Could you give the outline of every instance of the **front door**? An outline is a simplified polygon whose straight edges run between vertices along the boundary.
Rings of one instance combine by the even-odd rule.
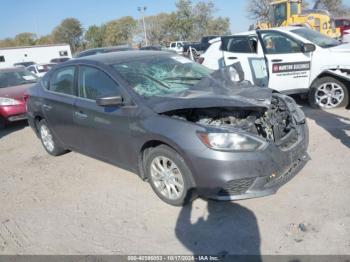
[[[129,106],[103,107],[96,104],[96,99],[99,98],[115,96],[122,96],[120,88],[114,80],[99,68],[87,66],[79,66],[78,97],[75,104],[74,115],[74,120],[79,129],[81,145],[80,149],[83,153],[123,166],[131,162],[129,153],[130,147],[130,116],[135,112],[135,107]]]
[[[302,43],[294,39],[283,33],[275,31],[259,31],[260,39],[264,48],[264,51],[269,73],[269,87],[283,93],[294,93],[295,91],[308,90],[310,79],[312,57],[312,53],[302,53]]]

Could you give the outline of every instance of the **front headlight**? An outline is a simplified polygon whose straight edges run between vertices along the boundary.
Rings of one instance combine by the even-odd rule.
[[[10,98],[2,97],[0,97],[0,106],[10,106],[19,105],[21,104],[20,101]]]
[[[251,151],[260,149],[264,146],[264,142],[247,135],[236,133],[197,133],[202,142],[207,146],[212,149],[222,151]]]

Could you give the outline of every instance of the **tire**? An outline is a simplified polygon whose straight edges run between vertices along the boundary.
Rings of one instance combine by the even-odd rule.
[[[149,182],[153,190],[162,201],[174,206],[183,206],[195,199],[195,195],[193,190],[192,175],[184,160],[176,151],[165,145],[161,145],[152,149],[145,158],[145,171]],[[167,174],[161,173],[162,171],[161,167],[166,170]]]
[[[47,123],[45,119],[42,119],[38,124],[38,131],[40,139],[44,148],[50,155],[55,156],[59,156],[66,153],[67,152],[59,143],[53,134]]]
[[[344,83],[332,77],[324,77],[316,80],[313,84],[310,89],[308,97],[309,99],[309,104],[314,108],[328,109],[332,109],[342,107],[346,107],[349,103],[349,91]]]

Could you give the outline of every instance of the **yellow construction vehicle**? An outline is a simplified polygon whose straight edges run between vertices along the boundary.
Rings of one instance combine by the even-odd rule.
[[[270,17],[270,21],[266,22],[259,22],[256,26],[256,28],[265,29],[273,27],[290,26],[303,26],[308,27],[328,36],[335,38],[339,38],[341,36],[340,29],[335,27],[335,23],[331,15],[328,11],[322,10],[302,10],[302,0],[280,0],[271,2]]]

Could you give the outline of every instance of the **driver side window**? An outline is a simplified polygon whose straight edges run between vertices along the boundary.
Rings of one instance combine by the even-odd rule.
[[[266,54],[280,54],[297,53],[301,53],[302,51],[300,43],[284,35],[277,32],[262,32],[262,36],[263,42],[265,49]]]
[[[95,100],[98,98],[108,97],[115,96],[121,96],[119,87],[115,81],[110,78],[107,74],[100,70],[96,68],[85,66],[81,66],[79,73],[79,97]]]

